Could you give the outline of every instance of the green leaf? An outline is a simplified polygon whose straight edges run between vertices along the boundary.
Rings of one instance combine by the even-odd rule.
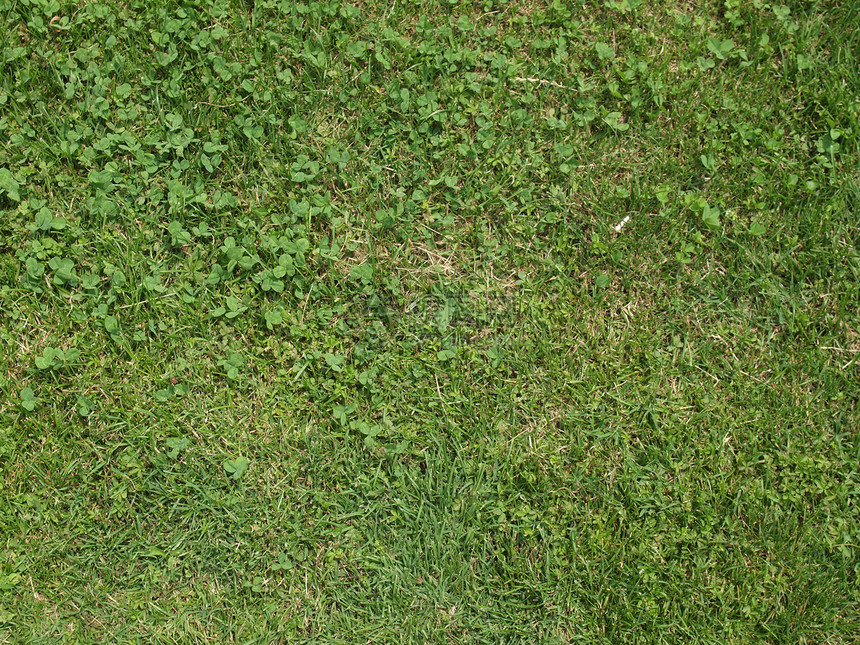
[[[716,63],[712,58],[707,58],[700,56],[696,59],[697,64],[702,72],[704,72],[715,67]]]
[[[391,63],[381,50],[377,50],[374,55],[375,60],[381,64],[385,70],[391,70]]]
[[[278,562],[272,565],[272,569],[276,571],[281,570],[287,571],[293,569],[295,565],[289,557],[285,554],[278,555]]]
[[[361,372],[357,377],[360,384],[364,386],[369,386],[378,373],[378,369],[375,367]]]
[[[35,364],[38,369],[43,370],[49,369],[53,367],[56,359],[57,350],[51,347],[46,347],[43,351],[42,355],[35,358]]]
[[[271,330],[273,329],[275,325],[280,325],[283,321],[283,315],[282,310],[273,310],[265,313],[265,321],[268,329]]]
[[[240,480],[244,475],[249,467],[250,461],[245,457],[241,456],[233,460],[227,460],[223,462],[223,466],[226,472],[231,475],[232,479],[236,481]]]
[[[287,120],[294,133],[299,133],[299,134],[307,132],[310,128],[309,124],[297,115],[293,115]]]
[[[104,326],[106,331],[110,334],[114,334],[120,331],[119,326],[118,320],[113,316],[109,315],[104,318]]]
[[[16,202],[20,201],[19,185],[10,171],[5,168],[0,168],[0,191],[4,192],[9,199]]]
[[[94,403],[86,397],[82,396],[77,397],[76,409],[78,413],[81,417],[87,417],[94,411],[95,407]]]
[[[612,60],[615,56],[615,52],[613,48],[607,44],[602,42],[595,43],[595,49],[600,60]]]
[[[49,262],[49,267],[54,271],[53,282],[58,285],[63,285],[67,284],[74,287],[78,282],[78,278],[75,272],[74,262],[71,259],[58,257],[53,257]]]
[[[333,415],[335,419],[339,420],[341,424],[346,425],[349,417],[357,408],[358,404],[354,402],[354,403],[347,405],[336,405],[333,409]]]
[[[230,365],[237,367],[244,367],[245,363],[245,358],[241,353],[237,352],[230,352],[228,358],[226,362]]]
[[[179,438],[171,437],[166,440],[166,444],[169,449],[168,457],[172,459],[176,459],[181,451],[186,450],[190,443],[188,439],[183,437]]]
[[[92,290],[96,288],[100,281],[99,275],[91,273],[87,273],[81,277],[81,285],[84,289],[88,290]]]
[[[156,61],[163,67],[168,67],[178,56],[178,52],[175,46],[171,43],[169,46],[168,52],[164,52],[156,51],[155,54]]]
[[[753,222],[750,226],[749,233],[755,236],[760,236],[766,233],[766,228],[761,224],[757,222]]]
[[[46,208],[42,208],[35,214],[35,224],[38,229],[42,231],[50,230],[53,217],[52,213]]]
[[[45,274],[45,267],[43,263],[32,257],[27,258],[25,265],[28,275],[34,279],[39,279]]]
[[[334,371],[338,372],[342,371],[345,361],[345,357],[341,355],[337,355],[329,353],[326,353],[324,357],[325,361]]]
[[[26,387],[20,390],[21,407],[28,411],[33,411],[38,404],[38,400],[32,388]]]
[[[185,245],[189,243],[191,238],[190,233],[182,227],[181,222],[174,220],[169,223],[167,228],[168,232],[171,236],[171,241],[172,245],[177,247]]]
[[[164,293],[167,289],[161,283],[159,275],[152,275],[144,278],[143,281],[143,286],[149,291],[159,293]]]
[[[554,149],[561,158],[566,158],[570,157],[574,154],[575,150],[574,146],[567,144],[556,143],[554,146]]]
[[[778,5],[771,8],[779,21],[785,21],[789,16],[791,12],[790,6],[782,5]]]
[[[88,175],[88,180],[97,186],[104,187],[108,186],[112,182],[113,174],[110,170],[103,170],[101,171],[91,171]]]
[[[114,342],[120,343],[122,340],[122,336],[120,327],[118,321],[114,316],[108,315],[103,321],[105,329],[111,337]]]
[[[350,277],[354,279],[359,279],[365,286],[373,282],[373,267],[368,263],[364,264],[352,267],[350,271]]]
[[[224,268],[221,264],[215,264],[206,281],[208,285],[217,285],[222,279],[230,275]]]
[[[358,41],[347,46],[347,52],[355,58],[359,59],[363,58],[366,54],[368,47],[369,42],[365,41]]]
[[[159,46],[164,46],[168,44],[170,40],[169,34],[162,33],[157,31],[152,31],[150,34],[150,38],[152,39],[153,43]]]
[[[235,318],[248,309],[248,307],[242,304],[239,300],[231,296],[226,297],[226,305],[228,310],[225,315],[226,318],[231,319]]]
[[[708,205],[705,205],[702,213],[702,219],[705,224],[711,231],[719,231],[721,226],[720,221],[720,211],[716,207],[712,207]]]
[[[374,437],[379,435],[382,429],[380,425],[377,424],[372,426],[362,421],[360,421],[351,423],[351,427],[358,430],[362,434],[369,437]]]
[[[243,132],[249,139],[254,140],[259,140],[263,136],[264,130],[262,125],[256,124],[250,121],[246,121],[243,127]]]
[[[604,117],[603,121],[614,130],[619,131],[626,131],[630,127],[628,123],[621,122],[622,113],[618,112],[610,112]]]
[[[595,285],[599,288],[604,289],[609,286],[610,282],[610,276],[604,273],[600,273],[595,278]]]
[[[244,367],[246,362],[244,357],[241,353],[228,350],[228,358],[219,360],[218,365],[224,368],[228,379],[233,380],[239,379],[240,369]]]
[[[718,59],[723,60],[727,57],[728,53],[735,47],[733,40],[721,40],[714,38],[710,38],[707,42],[707,48],[716,55]]]
[[[456,357],[457,357],[458,353],[456,349],[445,349],[440,351],[436,354],[438,361],[445,362]]]

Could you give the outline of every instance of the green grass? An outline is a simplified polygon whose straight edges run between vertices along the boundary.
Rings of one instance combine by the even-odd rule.
[[[140,2],[0,1],[0,643],[856,643],[860,632],[860,313],[860,73],[860,9],[856,2],[665,2],[570,0],[523,2]]]

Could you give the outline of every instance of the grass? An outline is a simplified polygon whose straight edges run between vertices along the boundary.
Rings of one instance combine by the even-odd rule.
[[[682,3],[622,1],[356,3],[321,1],[68,3],[55,0],[0,0],[0,552],[0,643],[330,643],[855,643],[860,632],[858,476],[860,112],[857,3],[828,1]]]

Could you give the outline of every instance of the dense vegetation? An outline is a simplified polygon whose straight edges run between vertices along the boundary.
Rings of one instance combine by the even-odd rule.
[[[394,643],[851,643],[860,632],[860,493],[858,176],[860,9],[856,2],[570,0],[381,2],[0,0],[0,642]]]

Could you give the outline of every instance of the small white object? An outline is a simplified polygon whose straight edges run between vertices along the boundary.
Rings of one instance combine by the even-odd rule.
[[[629,220],[630,218],[629,216],[625,216],[624,218],[619,224],[614,227],[616,232],[620,232],[625,225]]]

